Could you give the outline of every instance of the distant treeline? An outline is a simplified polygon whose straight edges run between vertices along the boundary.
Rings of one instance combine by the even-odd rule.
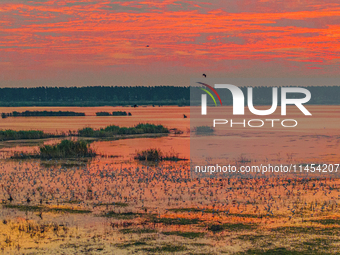
[[[115,87],[94,86],[90,87],[47,87],[25,88],[0,88],[0,106],[103,106],[108,105],[113,106],[124,105],[122,106],[145,105],[189,105],[190,94],[188,87],[159,86],[155,87],[143,87],[139,86],[133,87]]]
[[[340,93],[340,86],[323,86],[314,87],[302,87],[309,90],[311,94],[311,99],[305,104],[324,105],[339,105],[340,103],[339,97]],[[253,87],[253,105],[272,105],[272,87]],[[232,105],[233,103],[232,95],[230,91],[226,89],[216,89],[219,95],[222,99],[223,105]],[[192,100],[192,105],[201,105],[201,96],[204,92],[199,89],[194,89],[191,93],[192,98],[195,98],[196,101]],[[303,98],[306,96],[301,93],[287,93],[287,98]],[[248,94],[247,91],[247,87],[240,87],[244,95],[244,100],[246,106],[247,104],[247,98]],[[278,105],[281,105],[281,90],[279,87],[278,92]],[[208,95],[208,105],[214,105],[214,103]],[[215,98],[218,103],[217,98],[215,94],[211,92]]]
[[[85,113],[69,111],[28,111],[20,112],[14,111],[10,113],[2,113],[1,116],[2,118],[13,117],[32,117],[51,116],[85,116]],[[132,115],[129,111],[128,113],[124,111],[115,111],[111,113],[107,112],[96,112],[96,116],[132,116]]]
[[[129,111],[128,113],[124,111],[115,111],[111,113],[107,112],[96,112],[96,116],[132,116],[132,115]]]
[[[0,88],[0,106],[102,106],[106,105],[115,106],[121,105],[123,106],[146,105],[180,105],[178,106],[190,105],[190,87],[184,87],[165,86],[147,87],[138,86],[134,87],[115,87],[93,86],[91,87],[47,87],[25,88]],[[319,86],[315,87],[307,87],[311,93],[312,97],[308,104],[339,104],[340,86]],[[254,104],[271,104],[271,96],[272,90],[268,87],[254,87]],[[231,96],[230,99],[222,103],[226,105],[232,105]],[[246,87],[242,87],[242,91],[246,92]],[[223,92],[219,88],[218,93]]]
[[[11,113],[2,113],[1,116],[2,118],[13,117],[25,117],[44,116],[85,116],[85,113],[76,112],[68,111],[28,111],[20,112],[14,111]]]

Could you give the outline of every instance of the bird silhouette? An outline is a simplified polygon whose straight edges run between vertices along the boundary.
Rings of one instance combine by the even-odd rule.
[[[206,79],[207,75],[206,74],[202,74],[202,77],[203,75]]]

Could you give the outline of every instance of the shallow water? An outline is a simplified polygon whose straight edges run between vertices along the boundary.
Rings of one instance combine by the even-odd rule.
[[[141,254],[148,253],[140,248],[177,244],[188,247],[184,254],[197,252],[197,246],[203,253],[239,252],[265,244],[274,247],[285,247],[294,241],[298,247],[304,247],[304,243],[320,236],[312,233],[299,234],[297,240],[295,232],[280,232],[279,227],[287,228],[294,227],[307,229],[312,226],[318,231],[332,231],[324,236],[335,244],[328,249],[336,251],[336,240],[332,239],[340,228],[340,224],[327,225],[312,221],[333,219],[340,222],[339,208],[340,202],[339,179],[287,179],[283,178],[269,179],[190,179],[189,162],[169,162],[147,165],[136,162],[133,158],[135,151],[158,147],[165,152],[175,151],[181,157],[190,158],[189,119],[183,119],[183,113],[189,116],[189,107],[141,107],[135,108],[115,107],[81,108],[73,107],[66,110],[87,112],[122,110],[131,111],[133,117],[71,117],[9,118],[1,120],[6,128],[17,129],[41,129],[48,132],[55,132],[55,128],[65,131],[90,126],[98,128],[111,124],[123,126],[131,126],[140,122],[149,122],[183,130],[185,134],[154,138],[141,138],[94,142],[90,145],[100,154],[108,156],[119,156],[114,158],[97,157],[88,162],[69,160],[10,160],[6,155],[0,161],[0,234],[0,248],[9,252],[64,253],[84,253],[128,254],[134,251]],[[339,161],[339,141],[338,126],[340,107],[330,106],[315,109],[316,123],[314,129],[308,121],[302,122],[304,131],[272,133],[243,131],[236,134],[228,130],[228,140],[232,149],[226,152],[228,158],[233,162],[243,155],[255,160],[265,153],[272,162],[295,162],[317,160]],[[165,234],[172,231],[204,233],[204,236],[192,239]],[[23,227],[29,224],[44,225],[53,223],[60,227],[33,232]],[[156,232],[148,234],[123,234],[120,230],[147,228]],[[20,144],[16,147],[2,148],[2,152],[17,150],[33,150],[39,147]],[[209,230],[212,225],[233,224],[231,228],[216,232]],[[118,246],[132,241],[140,241],[140,246]],[[257,237],[259,242],[244,241],[245,236]],[[187,223],[168,223],[179,219],[186,219]],[[122,213],[138,213],[130,219]],[[104,217],[108,212],[115,212],[116,217]],[[91,213],[77,213],[72,210],[87,210]],[[57,139],[51,139],[43,142],[52,144]],[[15,206],[27,206],[22,212]],[[197,223],[191,224],[190,220],[196,219]],[[219,142],[211,140],[211,146]],[[120,207],[117,202],[127,204]],[[257,146],[248,146],[255,142]],[[63,207],[70,210],[63,212]],[[14,201],[8,200],[11,195]],[[161,221],[155,224],[154,219]],[[37,210],[31,207],[38,206]]]
[[[106,106],[104,107],[0,107],[0,112],[8,113],[14,111],[22,112],[27,110],[34,111],[66,111],[83,112],[87,115],[83,117],[11,117],[0,120],[1,126],[2,129],[25,130],[41,130],[52,133],[59,132],[67,132],[70,130],[74,131],[85,127],[100,128],[110,125],[115,125],[127,127],[130,127],[140,123],[150,122],[154,124],[161,124],[169,128],[177,128],[186,131],[186,129],[190,127],[189,118],[184,119],[183,114],[190,116],[190,111],[189,107],[166,106],[158,107],[159,106],[138,107],[112,107]],[[101,111],[111,112],[116,111],[122,111],[131,112],[132,116],[96,116],[96,113]]]
[[[201,124],[195,120],[190,124],[190,108],[173,106],[155,107],[150,106],[137,108],[129,107],[32,107],[0,108],[0,112],[6,112],[31,110],[68,111],[85,112],[86,117],[13,117],[0,120],[2,129],[27,130],[34,129],[52,133],[73,131],[89,126],[95,128],[102,128],[108,125],[129,126],[147,122],[164,125],[169,128],[176,128],[183,131],[183,135],[171,135],[166,137],[126,139],[122,140],[95,142],[92,146],[97,149],[100,154],[118,156],[123,160],[131,159],[136,151],[151,148],[158,148],[167,153],[172,151],[178,153],[180,157],[190,158],[190,135],[196,138],[197,143],[201,143],[201,139],[206,141],[205,137],[194,136],[193,128]],[[316,161],[321,162],[337,163],[339,158],[340,142],[338,128],[340,124],[340,106],[308,106],[309,111],[313,113],[311,117],[303,117],[298,109],[288,107],[289,118],[297,119],[299,123],[295,129],[279,128],[263,128],[259,129],[241,128],[232,128],[222,125],[217,127],[216,136],[209,138],[207,148],[211,153],[222,148],[221,144],[227,144],[224,155],[227,160],[234,161],[243,156],[252,160],[270,160],[280,162],[290,161],[291,162],[304,163]],[[97,117],[94,113],[101,111],[124,111],[131,112],[133,116],[113,117]],[[271,118],[283,119],[279,108]],[[221,113],[231,111],[231,107],[221,108]],[[196,150],[200,146],[192,146],[192,156]],[[255,118],[246,112],[245,119]],[[30,151],[27,147],[16,149]],[[184,119],[182,114],[187,114],[188,118]],[[8,141],[7,145],[12,144]]]

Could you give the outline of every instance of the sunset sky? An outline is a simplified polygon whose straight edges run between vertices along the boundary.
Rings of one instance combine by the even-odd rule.
[[[329,1],[311,0],[256,0],[164,1],[104,1],[82,0],[76,1],[14,0],[8,1],[0,0],[0,87],[62,86],[153,85],[190,85],[190,78],[201,77],[204,72],[210,77],[300,77],[334,79],[339,78],[340,48],[340,0]]]

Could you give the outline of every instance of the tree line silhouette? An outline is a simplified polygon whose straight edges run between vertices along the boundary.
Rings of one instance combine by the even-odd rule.
[[[114,106],[119,105],[180,105],[178,106],[190,105],[190,87],[159,86],[151,87],[142,86],[128,87],[119,87],[92,86],[88,87],[46,87],[24,88],[0,88],[0,106],[97,106],[110,105]],[[340,86],[319,86],[315,87],[307,87],[311,93],[312,97],[308,104],[339,104],[338,97],[340,93]],[[268,87],[254,87],[254,104],[271,104],[272,98],[272,90]],[[232,104],[231,94],[229,98],[224,104],[228,105]],[[242,90],[246,93],[246,88],[243,86]],[[218,90],[219,93],[223,90]],[[296,95],[292,95],[294,98]]]
[[[190,94],[188,87],[159,86],[155,87],[144,87],[140,86],[132,87],[119,87],[91,86],[89,87],[46,87],[24,88],[0,88],[0,106],[40,106],[83,106],[122,105],[146,104],[151,105],[189,105]]]

